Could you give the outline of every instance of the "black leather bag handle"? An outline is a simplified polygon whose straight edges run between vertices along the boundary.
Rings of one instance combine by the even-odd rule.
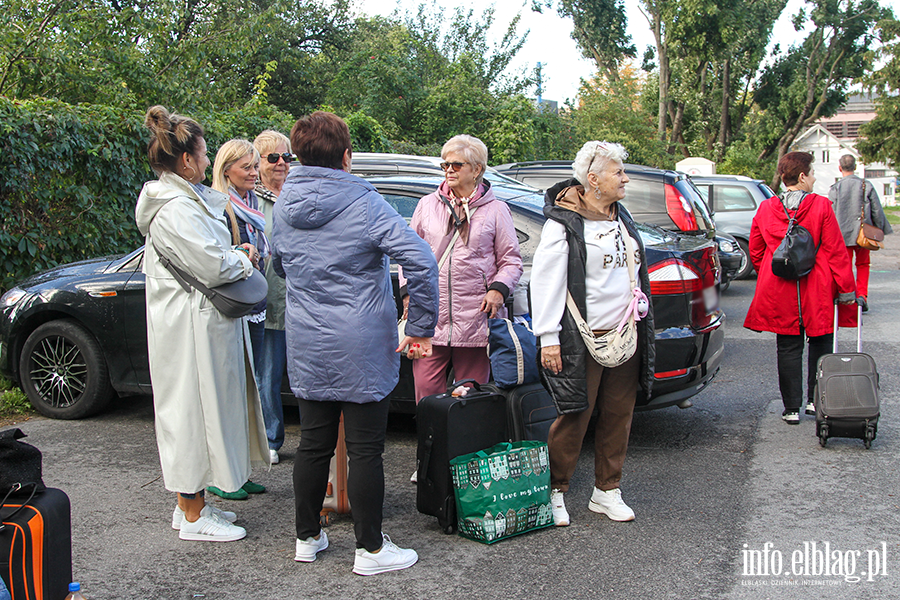
[[[7,521],[11,521],[13,517],[19,513],[33,498],[37,491],[37,483],[27,483],[23,484],[19,483],[11,487],[0,503],[0,513],[3,510],[10,496],[14,493],[18,493],[24,488],[28,486],[32,488],[31,492],[27,499],[18,507],[0,521],[0,534],[4,531],[7,525]]]

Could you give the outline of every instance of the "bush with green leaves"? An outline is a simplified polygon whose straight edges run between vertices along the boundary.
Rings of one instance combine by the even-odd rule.
[[[143,126],[144,113],[121,108],[87,104],[73,105],[47,99],[20,101],[0,97],[0,154],[5,158],[0,164],[0,291],[6,291],[17,281],[39,271],[69,262],[131,251],[143,241],[134,222],[134,207],[142,185],[155,177],[148,165],[146,151],[149,134]],[[207,144],[212,154],[222,142],[235,137],[252,138],[262,130],[270,128],[288,132],[293,123],[293,117],[266,104],[249,104],[240,110],[220,111],[213,115],[191,115],[207,129]]]

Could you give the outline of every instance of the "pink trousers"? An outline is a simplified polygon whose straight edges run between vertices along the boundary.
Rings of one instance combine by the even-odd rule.
[[[452,364],[454,380],[473,379],[480,383],[487,383],[490,379],[490,361],[487,354],[486,347],[454,347],[433,345],[433,356],[412,361],[412,365],[415,384],[416,403],[418,403],[423,397],[446,392],[448,384],[448,369]]]

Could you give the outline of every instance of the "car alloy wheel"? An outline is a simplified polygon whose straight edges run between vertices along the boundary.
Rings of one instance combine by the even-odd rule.
[[[90,333],[74,320],[57,320],[43,324],[30,335],[23,346],[20,365],[20,378],[23,390],[37,410],[48,417],[63,419],[77,419],[95,413],[105,407],[112,395],[106,362],[99,345]]]

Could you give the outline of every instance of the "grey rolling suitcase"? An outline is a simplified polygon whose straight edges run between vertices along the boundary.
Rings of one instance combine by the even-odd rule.
[[[879,389],[879,376],[872,356],[861,352],[862,310],[858,307],[857,353],[837,353],[837,306],[835,306],[834,353],[822,356],[818,362],[815,391],[816,431],[821,446],[825,446],[829,437],[861,438],[867,450],[871,446],[871,442],[875,439],[880,412]]]

